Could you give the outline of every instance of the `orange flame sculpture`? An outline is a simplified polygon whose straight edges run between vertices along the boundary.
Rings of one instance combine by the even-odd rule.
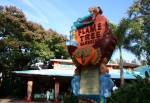
[[[105,64],[108,62],[117,43],[117,41],[116,37],[113,36],[111,27],[108,22],[107,19],[101,14],[103,13],[100,7],[92,7],[88,9],[90,13],[89,15],[82,18],[80,18],[75,22],[74,23],[71,29],[70,39],[71,40],[66,43],[68,50],[71,56],[74,63],[77,67],[77,74],[82,68],[83,67],[91,65],[95,65],[100,66],[101,64]]]

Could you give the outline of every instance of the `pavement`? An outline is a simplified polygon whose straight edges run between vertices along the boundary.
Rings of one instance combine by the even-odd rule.
[[[19,99],[11,98],[0,98],[0,103],[50,103],[52,102],[42,101],[38,101],[28,102],[23,99]]]

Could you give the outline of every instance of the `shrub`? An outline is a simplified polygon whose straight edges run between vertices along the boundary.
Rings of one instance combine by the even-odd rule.
[[[108,103],[149,103],[150,101],[150,79],[146,78],[147,79],[142,79],[141,77],[137,77],[137,79],[130,84],[127,84],[122,87],[113,93],[111,97],[109,98],[108,99]]]

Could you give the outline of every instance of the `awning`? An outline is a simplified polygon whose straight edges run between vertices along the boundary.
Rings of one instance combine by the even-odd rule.
[[[63,76],[70,77],[74,75],[74,70],[68,69],[44,69],[40,70],[26,70],[18,71],[14,71],[12,72],[16,74],[27,75],[39,75],[52,76]]]
[[[148,65],[146,66],[141,66],[139,67],[134,69],[134,73],[139,74],[137,75],[141,75],[145,77],[145,73],[147,72],[150,77],[150,66]]]
[[[125,72],[123,73],[124,75],[123,74],[124,79],[136,79],[136,75],[131,71],[129,71],[125,69],[123,71]],[[109,72],[111,76],[112,79],[120,79],[120,70],[116,69],[118,70],[113,70]]]
[[[13,73],[23,75],[39,75],[43,76],[41,75],[48,76],[60,76],[69,77],[73,77],[74,75],[74,69],[43,69],[41,70],[27,70],[17,71],[13,71]],[[139,75],[143,78],[145,78],[145,76],[140,73],[136,71],[136,72],[133,71],[129,71],[124,69],[124,78],[127,79],[136,79],[135,75],[136,76]],[[117,70],[112,70],[108,73],[110,74],[112,79],[120,79],[120,70],[116,69]]]

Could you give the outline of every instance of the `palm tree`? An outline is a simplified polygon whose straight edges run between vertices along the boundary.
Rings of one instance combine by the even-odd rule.
[[[128,19],[122,19],[120,23],[118,24],[120,25],[115,26],[117,25],[112,24],[113,33],[117,38],[118,39],[117,48],[115,49],[119,49],[120,61],[119,66],[120,64],[120,75],[121,83],[120,83],[122,87],[124,85],[124,81],[123,66],[123,61],[122,52],[122,48],[124,48],[124,44],[126,40],[127,39],[128,39],[127,35],[126,34],[128,29],[129,23]]]

